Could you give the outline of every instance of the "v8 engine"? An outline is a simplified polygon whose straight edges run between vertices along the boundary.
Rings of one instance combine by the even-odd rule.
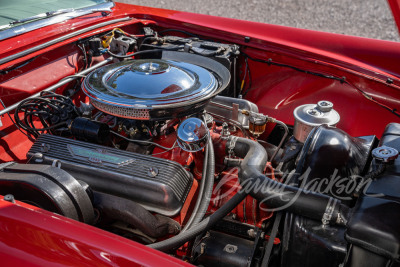
[[[0,164],[0,194],[94,226],[169,253],[193,264],[207,266],[358,266],[371,261],[376,266],[397,266],[399,262],[400,232],[398,213],[392,216],[389,210],[400,206],[400,162],[397,158],[400,147],[400,125],[395,123],[388,125],[380,141],[375,135],[353,137],[340,129],[341,111],[332,99],[322,99],[297,106],[293,111],[292,126],[262,112],[260,106],[244,98],[244,84],[252,83],[249,60],[270,66],[272,61],[257,60],[241,52],[239,45],[205,39],[182,32],[165,37],[150,27],[142,27],[140,34],[117,29],[78,41],[84,54],[85,69],[69,79],[78,80],[77,84],[60,85],[57,93],[50,89],[18,102],[13,119],[19,130],[32,140],[32,145],[26,149],[26,160]],[[298,71],[297,67],[281,64],[277,67]],[[310,70],[311,75],[325,76]]]

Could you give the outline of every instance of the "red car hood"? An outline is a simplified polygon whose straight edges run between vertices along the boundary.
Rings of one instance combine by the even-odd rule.
[[[388,2],[392,12],[394,18],[397,26],[397,28],[400,34],[400,0],[388,0]]]

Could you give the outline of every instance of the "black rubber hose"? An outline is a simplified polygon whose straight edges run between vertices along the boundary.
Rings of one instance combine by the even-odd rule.
[[[149,245],[147,246],[155,249],[163,251],[169,251],[182,245],[188,241],[194,238],[198,235],[212,227],[215,224],[222,219],[240,203],[247,195],[243,192],[238,192],[238,193],[211,215],[196,225],[186,231],[166,240]]]
[[[280,121],[276,120],[275,121],[275,122],[283,127],[285,132],[282,138],[275,151],[271,157],[270,162],[274,162],[273,161],[275,157],[278,153],[287,137],[289,133],[289,130],[286,124]]]
[[[376,178],[383,173],[386,169],[387,164],[381,163],[377,166],[376,170],[373,171],[365,175],[365,180],[371,179],[375,179]]]
[[[215,164],[215,157],[213,144],[212,139],[210,134],[209,136],[207,145],[205,151],[205,156],[203,164],[202,178],[199,191],[197,200],[191,216],[182,231],[183,232],[193,226],[197,224],[203,219],[208,207],[211,200],[214,182]],[[206,124],[205,115],[203,119]]]
[[[213,145],[211,135],[209,136],[208,147],[208,166],[206,178],[205,187],[201,203],[200,204],[199,210],[194,219],[192,225],[196,225],[197,224],[203,219],[206,212],[210,203],[213,189],[214,182],[215,166],[215,157]]]
[[[208,159],[209,155],[208,151],[209,151],[208,145],[207,144],[205,151],[205,153],[203,163],[202,176],[201,180],[197,199],[191,215],[185,226],[182,230],[182,232],[184,232],[189,229],[192,225],[199,210],[201,202],[202,202],[205,185],[207,179],[207,175]]]
[[[340,201],[329,196],[305,190],[275,181],[262,174],[267,160],[267,154],[264,148],[258,143],[252,140],[233,136],[232,135],[228,141],[227,148],[232,147],[236,156],[244,158],[240,165],[239,178],[241,182],[243,190],[270,208],[278,210],[284,210],[306,217],[317,220],[321,220],[325,223],[336,223],[343,224],[343,218],[340,212]]]
[[[171,234],[175,234],[179,233],[180,229],[179,223],[170,218],[160,215],[154,215],[140,205],[130,200],[115,196],[93,191],[94,200],[94,204],[97,209],[101,211],[106,217],[117,220],[122,221],[131,225],[142,231],[145,234],[151,237],[158,238]]]
[[[356,188],[353,194],[355,197],[359,197],[362,191],[365,187],[366,185],[364,182],[370,179],[371,180],[375,179],[383,173],[386,169],[386,164],[380,163],[376,168],[375,170],[370,172],[366,174],[363,180],[359,184]]]

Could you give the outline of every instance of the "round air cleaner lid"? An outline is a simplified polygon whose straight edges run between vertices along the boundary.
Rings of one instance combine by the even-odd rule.
[[[207,103],[214,95],[220,91],[223,83],[221,76],[216,73],[205,68],[191,63],[180,61],[161,59],[138,59],[111,64],[95,70],[86,77],[82,86],[84,91],[89,97],[93,105],[97,108],[107,113],[120,117],[145,120],[158,120],[189,115],[202,110]]]

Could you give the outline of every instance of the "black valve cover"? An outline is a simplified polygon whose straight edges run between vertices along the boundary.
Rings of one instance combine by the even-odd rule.
[[[147,209],[168,216],[176,215],[181,209],[191,188],[193,180],[192,175],[179,164],[173,161],[93,144],[57,136],[44,134],[40,135],[27,154],[28,158],[32,158],[31,163],[58,164],[76,178],[85,182],[95,191],[106,193],[132,200],[140,204]]]

